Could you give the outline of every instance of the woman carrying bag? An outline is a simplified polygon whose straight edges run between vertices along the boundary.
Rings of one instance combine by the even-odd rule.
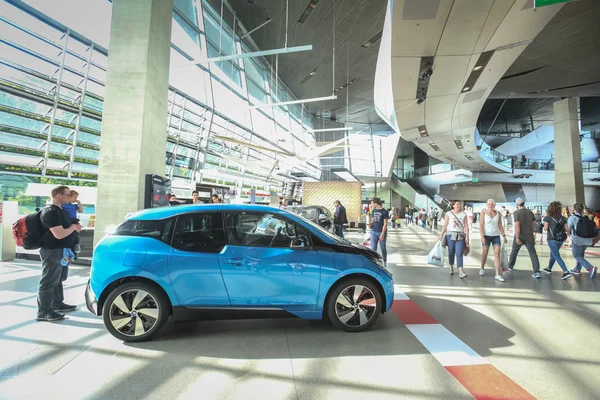
[[[487,199],[487,208],[481,211],[480,222],[480,228],[482,247],[481,269],[479,273],[480,277],[485,275],[484,268],[487,259],[490,246],[493,246],[494,252],[495,279],[501,282],[505,281],[501,274],[500,256],[501,246],[501,235],[505,245],[507,242],[503,226],[501,217],[499,212],[495,210],[496,202],[492,199]]]
[[[440,238],[443,244],[448,246],[448,256],[450,267],[449,275],[454,275],[453,269],[455,256],[456,256],[457,266],[459,270],[459,278],[466,278],[467,276],[463,268],[463,257],[466,247],[468,250],[469,237],[469,233],[465,228],[467,225],[467,217],[465,213],[461,211],[461,203],[457,199],[450,202],[452,209],[444,216],[444,223]]]
[[[558,263],[563,272],[561,279],[564,280],[569,278],[572,276],[560,254],[560,250],[570,233],[568,226],[567,219],[562,215],[560,202],[551,202],[546,211],[546,215],[543,220],[544,229],[547,233],[547,243],[550,249],[550,255],[548,267],[542,270],[544,272],[548,274],[552,274],[552,268],[555,262]]]

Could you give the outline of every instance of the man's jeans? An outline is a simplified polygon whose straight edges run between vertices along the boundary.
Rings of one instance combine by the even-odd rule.
[[[568,272],[566,265],[560,254],[560,250],[564,242],[565,241],[548,240],[547,242],[549,246],[551,252],[548,267],[551,270],[556,260],[564,273]]]
[[[49,312],[56,306],[60,305],[64,299],[62,282],[67,279],[68,273],[68,267],[61,266],[61,262],[63,255],[63,249],[45,249],[41,248],[40,253],[42,264],[42,277],[39,284],[38,295],[38,315],[41,316]]]
[[[387,250],[386,246],[387,232],[384,236],[384,240],[380,240],[381,232],[379,232],[371,231],[370,235],[371,247],[372,250],[377,251],[377,244],[379,243],[381,250],[381,252],[384,262],[387,262]]]
[[[585,252],[588,247],[587,245],[577,245],[572,242],[572,256],[576,259],[577,263],[575,270],[580,272],[582,266],[589,270],[594,267],[584,258]]]
[[[335,234],[342,238],[344,237],[343,230],[343,226],[342,224],[338,224],[334,226],[335,232]]]
[[[512,250],[509,259],[509,267],[512,271],[515,265],[517,256],[521,247],[524,245],[527,249],[531,260],[534,272],[539,272],[540,270],[539,259],[536,251],[534,242],[522,242],[522,245],[518,245],[515,238],[513,242]]]

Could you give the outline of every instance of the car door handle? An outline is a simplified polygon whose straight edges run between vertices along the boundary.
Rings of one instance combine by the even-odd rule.
[[[227,258],[229,259],[225,259],[225,263],[228,264],[235,266],[243,266],[244,264],[244,259],[242,258]]]

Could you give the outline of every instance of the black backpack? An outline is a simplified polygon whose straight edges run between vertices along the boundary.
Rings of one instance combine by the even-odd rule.
[[[48,232],[50,230],[41,222],[41,216],[42,210],[36,209],[37,212],[21,218],[14,223],[12,227],[12,233],[17,245],[22,247],[27,250],[32,250],[39,249],[42,244],[42,240]]]
[[[552,236],[552,240],[560,241],[562,242],[566,240],[567,239],[567,235],[564,229],[565,222],[563,218],[559,218],[559,220],[558,221],[551,217],[555,224],[554,230],[550,230],[550,232]]]
[[[585,216],[575,214],[578,220],[575,226],[575,235],[581,238],[594,238],[596,235],[596,225],[594,221]]]

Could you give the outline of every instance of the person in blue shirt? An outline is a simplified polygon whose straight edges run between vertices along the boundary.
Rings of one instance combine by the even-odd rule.
[[[77,215],[78,211],[80,214],[83,210],[82,203],[78,199],[79,192],[71,189],[68,203],[62,205],[63,210],[65,211],[69,220],[73,224],[78,224],[79,222]],[[76,260],[80,251],[80,239],[79,234],[77,231],[74,236],[72,252],[75,254],[75,258]]]
[[[386,242],[389,217],[388,211],[382,207],[382,202],[380,198],[373,198],[371,201],[372,217],[370,238],[371,240],[371,248],[376,251],[377,249],[377,244],[379,243],[384,262],[387,262],[387,255]]]

